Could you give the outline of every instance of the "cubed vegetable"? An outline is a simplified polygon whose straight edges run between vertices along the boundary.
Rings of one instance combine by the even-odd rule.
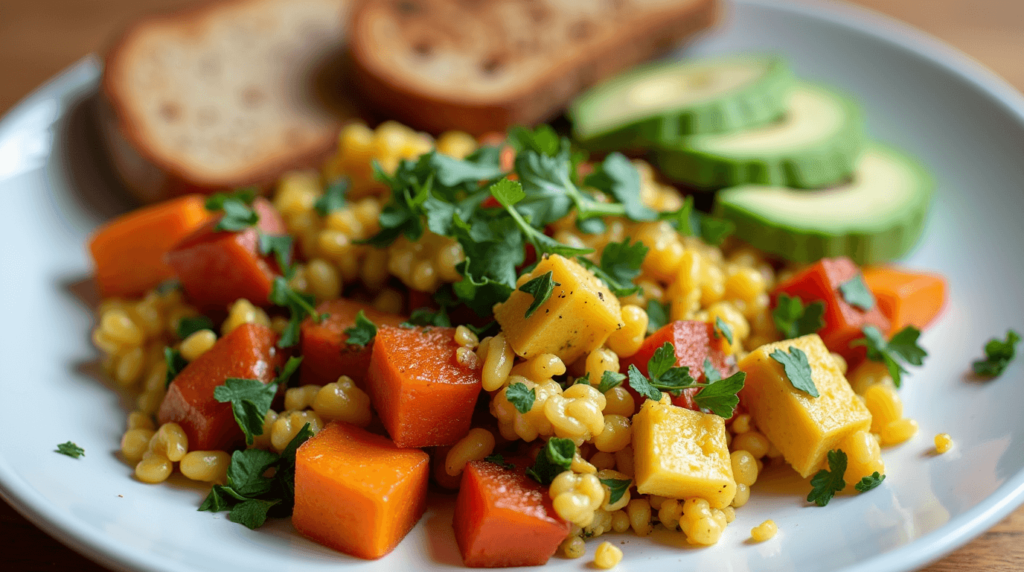
[[[325,546],[363,559],[378,559],[391,552],[413,527],[425,511],[429,469],[429,456],[421,450],[400,448],[386,438],[345,423],[331,422],[297,450],[295,466],[295,502],[291,522],[300,533]]]
[[[171,422],[178,423],[186,433],[190,450],[230,450],[245,445],[244,436],[233,416],[231,404],[218,402],[214,397],[214,388],[225,383],[226,378],[239,378],[256,379],[264,383],[272,381],[276,375],[276,369],[282,365],[281,353],[275,348],[277,336],[272,330],[264,326],[250,323],[241,325],[215,343],[213,347],[187,366],[174,378],[160,407],[158,417],[161,424]]]
[[[633,419],[632,437],[633,441],[635,479],[638,492],[680,499],[695,497],[704,498],[713,508],[723,508],[731,503],[736,493],[736,485],[733,475],[724,419],[719,416],[647,400]]]
[[[165,260],[166,254],[181,240],[209,220],[212,215],[204,207],[204,197],[197,195],[189,195],[133,211],[106,223],[93,233],[89,245],[95,268],[95,279],[102,297],[140,295],[163,281],[174,277],[174,271]]]
[[[465,466],[454,514],[454,527],[456,539],[466,567],[488,567],[536,566],[545,564],[569,533],[569,524],[562,520],[554,510],[546,488],[526,476],[523,468],[508,469],[486,461],[473,461]]]
[[[317,308],[317,313],[329,315],[319,323],[309,317],[301,324],[301,353],[303,360],[300,370],[301,384],[323,385],[334,382],[342,375],[348,375],[358,386],[363,387],[370,361],[373,345],[356,345],[347,343],[348,336],[344,331],[354,326],[357,313],[362,310],[368,319],[378,326],[397,326],[404,321],[404,317],[380,312],[365,304],[345,299],[338,299],[321,303]]]
[[[745,386],[740,396],[757,426],[780,451],[797,472],[806,478],[820,468],[828,451],[835,449],[848,436],[860,430],[870,430],[871,415],[863,403],[858,399],[819,336],[813,333],[803,337],[765,345],[750,353],[739,362],[739,368],[746,373]],[[810,377],[819,396],[815,397],[794,386],[783,365],[770,356],[777,350],[792,355],[791,348],[797,348],[805,354],[810,367]]]
[[[675,350],[677,367],[688,367],[692,377],[699,382],[704,382],[704,359],[708,359],[724,378],[731,373],[725,352],[726,342],[723,338],[716,337],[712,324],[699,321],[675,321],[664,326],[646,339],[637,353],[632,356],[620,360],[621,372],[626,374],[630,365],[636,366],[644,375],[648,375],[648,363],[655,351],[667,342],[672,343]],[[696,411],[700,410],[692,398],[699,389],[693,388],[681,392],[680,396],[671,398],[675,405]],[[639,401],[642,397],[633,392],[634,398]]]
[[[544,256],[531,273],[520,279],[520,284],[551,272],[555,284],[549,298],[526,318],[527,311],[534,302],[534,296],[517,289],[507,301],[495,306],[494,314],[512,348],[519,356],[527,358],[546,353],[557,355],[565,363],[569,363],[601,346],[610,334],[622,326],[619,301],[603,283],[577,262],[558,255]]]
[[[893,267],[868,267],[863,272],[865,282],[876,298],[879,309],[891,323],[891,331],[898,332],[908,325],[924,330],[941,312],[946,302],[946,283],[943,277],[936,274],[904,271]]]
[[[862,328],[866,325],[873,325],[885,334],[890,328],[889,322],[876,305],[867,310],[854,306],[845,299],[840,287],[851,280],[862,277],[859,268],[848,258],[823,259],[776,286],[772,296],[784,293],[792,297],[799,297],[806,305],[820,299],[825,305],[824,319],[825,325],[819,334],[829,350],[840,354],[849,361],[854,363],[860,361],[865,353],[863,348],[850,348],[850,341],[863,337]]]
[[[214,229],[218,221],[211,220],[178,243],[167,255],[167,261],[180,281],[190,301],[206,311],[221,312],[236,300],[244,298],[259,306],[267,306],[274,278],[279,274],[276,264],[272,257],[262,255],[259,251],[259,231],[268,234],[284,234],[284,226],[273,207],[264,199],[258,197],[253,204],[253,208],[260,216],[258,225],[238,232],[218,231]]]
[[[456,362],[455,353],[460,346],[454,342],[454,328],[409,328],[382,326],[378,330],[374,343],[366,385],[373,405],[392,439],[399,447],[419,447],[453,445],[469,431],[474,408],[481,389],[480,373]]]

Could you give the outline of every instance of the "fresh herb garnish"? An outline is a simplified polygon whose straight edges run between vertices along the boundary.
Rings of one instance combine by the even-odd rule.
[[[163,352],[166,366],[165,387],[169,387],[171,383],[174,379],[188,364],[179,350],[164,346]]]
[[[277,392],[278,387],[276,383],[263,384],[260,380],[237,378],[226,378],[224,384],[214,388],[214,398],[220,403],[230,403],[235,420],[245,435],[247,445],[254,443],[254,436],[258,436],[263,434],[264,419]]]
[[[429,326],[440,327],[449,327],[452,325],[445,306],[441,306],[437,311],[429,308],[418,308],[412,311],[408,320],[399,325],[403,327]]]
[[[779,349],[775,350],[768,356],[783,366],[786,377],[794,388],[805,392],[815,398],[819,397],[819,393],[813,381],[812,370],[806,354],[799,348],[795,346],[789,346],[788,353]]]
[[[610,371],[605,371],[602,375],[600,382],[597,388],[601,393],[606,393],[610,390],[621,385],[625,381],[627,376],[618,372]]]
[[[528,281],[518,288],[518,290],[532,296],[533,300],[531,304],[525,312],[525,318],[529,318],[543,303],[549,299],[555,286],[561,286],[561,284],[553,280],[553,272],[549,271]]]
[[[256,225],[259,221],[259,215],[247,204],[241,200],[233,197],[225,198],[221,201],[219,210],[222,210],[224,214],[214,227],[214,231],[225,232],[234,232],[241,231]],[[209,209],[211,201],[207,200],[207,208]]]
[[[271,235],[259,233],[259,253],[265,256],[273,254],[281,272],[285,278],[290,278],[294,272],[291,262],[293,239],[291,235]]]
[[[339,178],[330,183],[326,188],[323,195],[316,200],[314,204],[314,208],[321,217],[325,217],[332,212],[342,209],[346,204],[346,194],[349,188],[349,180],[346,178]]]
[[[56,445],[55,452],[77,459],[85,455],[84,450],[76,444],[70,441]]]
[[[516,223],[526,240],[532,244],[539,254],[558,254],[564,256],[573,256],[579,254],[587,254],[594,251],[588,248],[577,248],[562,244],[533,227],[516,209],[515,205],[525,199],[526,195],[520,182],[507,179],[502,179],[490,187],[490,193],[505,209]]]
[[[658,217],[657,213],[646,206],[641,199],[639,173],[629,159],[620,153],[614,152],[608,155],[601,164],[595,165],[595,171],[584,179],[584,185],[597,189],[623,205],[625,216],[634,221],[649,221],[654,220]]]
[[[811,478],[812,491],[807,496],[807,502],[812,502],[821,507],[826,506],[838,491],[842,491],[846,485],[843,476],[847,467],[847,455],[841,450],[832,450],[827,453],[829,470],[822,469]]]
[[[703,370],[706,382],[710,384],[722,379],[720,371],[714,366],[709,357],[705,357],[703,365]]]
[[[667,342],[662,346],[657,348],[648,363],[648,376],[644,376],[634,364],[628,367],[628,382],[631,388],[644,397],[657,401],[662,398],[662,390],[678,397],[684,389],[703,388],[695,394],[694,400],[698,406],[725,418],[730,418],[739,402],[737,394],[744,387],[745,373],[739,372],[725,379],[712,382],[699,383],[689,373],[689,367],[675,367],[676,358],[674,346],[671,342]]]
[[[355,345],[361,347],[365,347],[365,345],[373,341],[377,333],[377,328],[375,324],[366,317],[363,310],[359,310],[356,316],[354,326],[343,330],[347,336],[346,343],[350,345]]]
[[[308,422],[299,431],[280,455],[256,448],[235,451],[232,455],[225,485],[214,485],[198,510],[216,512],[231,510],[227,519],[252,529],[260,527],[272,512],[279,516],[286,516],[291,513],[294,502],[295,453],[300,445],[314,435]],[[272,470],[274,476],[266,476]]]
[[[669,323],[670,313],[670,305],[651,298],[647,303],[646,309],[648,316],[648,321],[647,334],[650,336]]]
[[[279,372],[273,383],[281,387],[292,387],[298,384],[294,383],[293,382],[292,378],[304,359],[302,356],[293,356],[288,358],[284,367]],[[296,377],[296,382],[298,381]]]
[[[517,467],[513,464],[505,461],[503,455],[499,454],[492,454],[485,457],[484,460],[491,463],[495,464],[507,470],[513,470]]]
[[[590,381],[590,372],[586,372],[583,376],[575,378],[572,382],[572,385],[578,384],[587,385],[592,385]]]
[[[667,221],[674,226],[679,233],[685,236],[695,236],[701,238],[705,243],[716,246],[720,245],[730,235],[735,231],[735,225],[731,221],[715,217],[699,211],[694,208],[692,196],[688,196],[681,207],[675,211],[660,213],[659,218]]]
[[[520,382],[516,382],[509,385],[506,391],[506,398],[516,409],[521,414],[527,414],[532,408],[536,398],[536,393],[533,388],[529,388],[524,384]]]
[[[839,289],[844,299],[847,303],[864,311],[869,311],[875,307],[876,300],[864,281],[862,275],[858,273],[853,278],[839,285]]]
[[[596,265],[588,259],[581,257],[577,257],[578,261],[593,272],[600,279],[607,284],[610,290],[618,297],[626,297],[640,290],[640,287],[633,284],[635,277],[639,275],[642,263],[649,249],[641,242],[630,243],[630,237],[620,242],[611,242],[604,247],[600,259],[600,264]]]
[[[733,333],[731,327],[716,315],[714,327],[714,332],[716,337],[724,337],[729,344],[733,344]]]
[[[215,193],[206,198],[205,207],[208,211],[214,211],[223,210],[223,206],[226,201],[232,200],[240,202],[246,205],[250,205],[255,199],[257,195],[257,189],[252,187],[238,189],[227,193]]]
[[[792,339],[806,335],[817,333],[825,324],[822,318],[825,308],[823,301],[815,301],[805,306],[799,297],[791,297],[782,292],[776,300],[776,306],[772,313],[773,320],[777,329],[784,339]]]
[[[993,377],[1001,375],[1015,356],[1015,347],[1022,337],[1013,329],[1007,331],[1005,341],[995,338],[989,340],[984,347],[985,359],[974,361],[972,365],[974,372],[979,375]]]
[[[176,330],[177,339],[184,340],[194,333],[203,330],[214,330],[214,324],[208,317],[200,315],[198,316],[189,316],[181,318],[178,323]]]
[[[857,491],[862,493],[867,492],[879,486],[885,479],[885,475],[881,475],[876,470],[872,475],[863,477],[859,482],[855,484],[855,488]]]
[[[868,359],[885,364],[897,388],[901,386],[901,375],[908,372],[903,363],[917,366],[923,365],[923,358],[929,354],[916,343],[921,333],[918,329],[912,326],[907,326],[896,334],[888,341],[879,329],[871,325],[866,325],[861,329],[865,337],[852,341],[850,347],[866,346]]]
[[[277,345],[282,348],[290,347],[298,343],[301,323],[307,316],[319,322],[326,318],[327,314],[318,313],[314,305],[314,298],[310,295],[297,292],[290,287],[287,279],[282,276],[277,276],[274,280],[269,298],[270,302],[288,309],[290,313],[289,323],[282,333]]]
[[[561,473],[569,469],[576,451],[576,447],[572,440],[562,438],[552,437],[539,452],[534,465],[526,470],[526,475],[543,485],[548,485]]]
[[[601,483],[609,488],[609,504],[614,504],[620,500],[624,494],[628,491],[632,484],[632,480],[628,479],[599,479]]]

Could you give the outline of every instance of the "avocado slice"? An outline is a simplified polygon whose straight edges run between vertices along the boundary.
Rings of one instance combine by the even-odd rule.
[[[673,141],[688,135],[726,132],[750,128],[778,119],[785,111],[788,92],[794,83],[792,71],[782,58],[766,55],[743,55],[688,61],[674,61],[651,64],[617,76],[593,88],[576,99],[570,106],[569,115],[573,123],[573,134],[578,143],[591,150],[603,150],[652,147],[657,141]]]
[[[784,187],[747,185],[724,189],[718,193],[714,210],[717,215],[736,223],[736,237],[760,249],[796,262],[812,262],[824,257],[847,256],[859,264],[871,264],[897,259],[904,255],[915,245],[923,231],[934,189],[933,179],[917,161],[894,149],[872,143],[862,154],[851,181],[832,188],[810,191]]]
[[[656,154],[657,164],[666,176],[699,189],[712,189],[744,184],[776,185],[800,188],[818,188],[834,184],[846,178],[853,172],[864,143],[863,118],[858,106],[849,99],[821,86],[799,81],[792,91],[785,116],[777,122],[738,132],[691,136],[674,143],[662,145]]]

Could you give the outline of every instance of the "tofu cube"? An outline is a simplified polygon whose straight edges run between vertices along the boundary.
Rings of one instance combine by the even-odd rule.
[[[621,327],[621,309],[618,301],[605,284],[577,262],[558,255],[548,255],[540,261],[534,271],[520,280],[520,284],[551,272],[555,285],[551,296],[528,318],[524,315],[535,299],[531,294],[516,290],[506,302],[495,306],[495,317],[516,354],[526,359],[547,352],[556,355],[568,364],[602,345],[610,334]]]
[[[837,448],[846,437],[860,430],[870,430],[871,415],[863,403],[858,399],[819,336],[812,334],[807,336],[765,345],[750,353],[738,363],[739,368],[746,373],[745,387],[742,392],[743,402],[759,428],[780,451],[784,457],[801,476],[806,477],[818,470],[826,458],[827,452]],[[817,398],[795,388],[786,375],[782,364],[769,356],[777,349],[788,353],[791,347],[799,348],[807,355],[813,382],[819,394]]]
[[[726,437],[725,420],[719,416],[686,409],[669,404],[647,400],[633,420],[633,443],[635,480],[640,494],[651,494],[678,499],[697,497],[706,499],[713,508],[724,508],[732,502],[736,489]]]

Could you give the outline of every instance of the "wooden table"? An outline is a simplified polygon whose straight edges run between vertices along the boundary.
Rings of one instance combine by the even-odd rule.
[[[116,31],[142,14],[195,4],[197,0],[0,0],[0,97],[0,113],[4,112],[40,83],[90,52],[102,51]],[[1015,0],[855,0],[860,4],[906,21],[952,44],[1000,74],[1018,88],[1024,90],[1024,66],[1020,63],[1024,49],[1024,2]],[[104,569],[76,554],[29,523],[4,503],[0,502],[0,551],[5,570],[76,570],[80,572],[100,571]],[[1010,572],[1024,569],[1024,512],[1024,507],[965,547],[926,568],[926,572]]]

